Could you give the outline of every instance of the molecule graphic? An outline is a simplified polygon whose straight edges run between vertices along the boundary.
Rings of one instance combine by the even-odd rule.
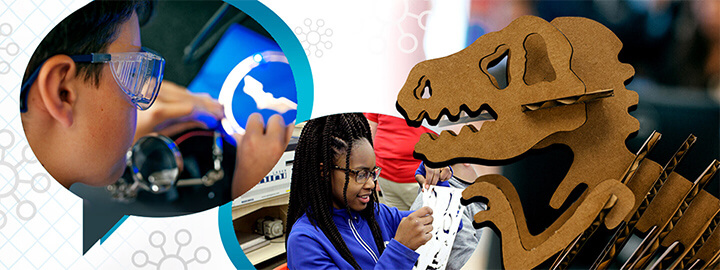
[[[409,0],[403,0],[403,14],[396,21],[397,26],[401,34],[398,40],[398,48],[404,53],[413,53],[417,48],[419,44],[418,38],[412,33],[408,33],[403,28],[402,23],[408,18],[416,20],[418,25],[422,31],[426,31],[426,17],[430,14],[431,10],[426,10],[416,14],[410,12],[410,5]]]
[[[174,239],[178,247],[174,254],[169,254],[165,251],[166,235],[161,231],[155,231],[151,233],[148,240],[152,247],[158,248],[162,251],[163,257],[157,262],[150,261],[147,252],[140,250],[133,253],[132,258],[133,264],[137,267],[144,267],[149,264],[153,266],[157,269],[188,269],[188,264],[195,262],[199,262],[201,264],[205,264],[210,260],[211,256],[210,250],[206,247],[200,247],[195,250],[194,254],[194,258],[189,259],[185,259],[179,256],[181,248],[189,245],[192,240],[192,236],[189,231],[185,229],[182,229],[176,232]]]
[[[22,153],[22,160],[13,165],[7,161],[7,152],[13,145],[15,140],[13,134],[8,130],[0,130],[0,199],[11,198],[16,202],[15,209],[17,216],[24,221],[29,221],[36,215],[37,209],[34,203],[27,199],[22,199],[18,194],[18,189],[21,183],[29,184],[34,191],[38,193],[43,193],[48,191],[51,183],[50,177],[44,173],[38,173],[32,176],[31,180],[21,180],[18,172],[23,164],[30,164],[38,161],[28,157],[32,155],[29,145],[24,146]],[[6,225],[7,221],[6,213],[0,209],[0,230]]]
[[[14,42],[10,42],[4,47],[0,47],[0,50],[4,50],[8,56],[15,56],[19,53],[20,49],[18,45]],[[12,32],[13,30],[11,25],[7,23],[2,23],[0,26],[0,36],[8,37]],[[10,66],[8,62],[4,60],[0,59],[0,74],[8,74],[10,70]]]
[[[313,27],[313,21],[307,17],[304,21],[305,28],[299,26],[295,28],[295,32],[303,45],[307,56],[310,56],[313,50],[315,56],[319,58],[323,56],[323,49],[332,49],[332,43],[328,39],[333,33],[332,29],[326,27],[323,32],[321,29],[325,24],[324,20],[318,19]]]

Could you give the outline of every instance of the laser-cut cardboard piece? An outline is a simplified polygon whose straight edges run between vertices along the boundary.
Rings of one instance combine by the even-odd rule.
[[[690,208],[682,217],[673,230],[662,240],[661,245],[667,247],[676,242],[682,245],[683,248],[660,261],[675,261],[675,264],[667,264],[663,267],[660,263],[657,267],[661,268],[674,268],[685,269],[685,265],[677,265],[683,262],[677,259],[685,256],[690,252],[693,245],[699,240],[703,233],[711,224],[712,219],[716,214],[720,213],[720,201],[716,198],[706,192],[702,192],[693,200]]]
[[[552,25],[538,17],[526,16],[517,19],[501,31],[485,34],[467,48],[455,54],[442,58],[421,62],[412,69],[405,85],[398,95],[398,108],[412,126],[419,126],[424,116],[432,124],[436,124],[444,113],[452,120],[460,117],[461,110],[474,117],[486,110],[497,119],[493,122],[486,122],[479,131],[464,127],[457,137],[444,132],[436,139],[424,134],[416,146],[416,152],[430,163],[449,165],[451,159],[458,157],[500,162],[518,156],[527,151],[538,142],[553,133],[574,130],[585,122],[585,104],[577,104],[523,113],[521,105],[574,96],[586,93],[584,83],[569,69],[572,48],[563,34]],[[487,68],[507,51],[508,86],[500,90]],[[540,55],[534,58],[547,58],[547,65],[526,67],[526,54]],[[534,72],[532,84],[526,83],[525,72]],[[426,100],[422,98],[423,90],[431,94]],[[529,54],[525,47],[534,48]]]
[[[590,19],[574,17],[555,18],[551,23],[565,35],[572,45],[573,49],[571,68],[581,79],[589,91],[604,89],[613,89],[614,96],[586,104],[588,121],[576,130],[554,134],[535,147],[539,149],[555,143],[567,144],[573,151],[573,165],[551,199],[549,204],[554,208],[559,208],[574,188],[582,183],[587,184],[590,188],[606,179],[620,179],[624,171],[634,158],[634,154],[626,148],[624,143],[626,138],[639,129],[639,122],[628,113],[628,109],[638,103],[638,94],[626,89],[625,84],[634,76],[634,69],[629,65],[618,61],[617,57],[622,47],[620,40],[606,27]]]
[[[690,188],[673,189],[670,185],[663,186],[658,196],[662,195],[664,190],[666,195],[671,193],[673,198],[678,194],[683,194],[678,203],[672,203],[654,208],[655,209],[659,208],[665,210],[659,214],[661,222],[657,223],[653,223],[651,228],[655,231],[647,234],[643,242],[630,257],[625,264],[622,269],[626,269],[645,268],[650,261],[658,251],[661,245],[670,249],[663,254],[662,259],[655,264],[652,268],[658,267],[663,268],[673,263],[672,257],[681,247],[670,241],[667,245],[661,244],[667,240],[672,240],[672,233],[687,212],[693,212],[690,206],[699,207],[704,207],[703,203],[703,196],[696,201],[699,203],[693,204],[698,196],[706,194],[702,189],[714,175],[720,167],[720,162],[714,160],[698,178],[692,183]],[[702,222],[707,222],[708,218],[691,220],[692,224],[684,226],[703,226]],[[675,179],[671,177],[668,183]],[[669,217],[666,216],[667,212],[671,214]],[[658,200],[662,203],[666,203],[666,201]],[[681,193],[680,190],[686,190]],[[683,228],[680,228],[681,233]],[[642,222],[643,218],[639,220]]]
[[[720,222],[720,216],[716,215],[709,227],[713,230],[706,230],[698,241],[702,240],[702,246],[696,247],[693,244],[693,251],[697,251],[691,258],[686,260],[685,267],[681,267],[684,269],[690,269],[692,265],[696,265],[691,269],[700,269],[711,266],[712,259],[720,253],[720,229],[718,229]]]
[[[587,195],[570,218],[545,241],[536,246],[526,248],[522,247],[519,230],[527,230],[524,215],[516,192],[510,181],[500,175],[486,175],[478,178],[475,183],[463,191],[463,200],[470,200],[479,196],[487,199],[488,205],[488,210],[482,211],[475,215],[475,223],[480,226],[491,226],[501,237],[501,242],[503,257],[503,265],[508,269],[530,269],[543,262],[562,249],[587,228],[604,207],[609,199],[616,196],[616,203],[610,210],[605,221],[607,228],[613,228],[619,224],[632,208],[633,193],[617,180],[610,179],[600,184]]]
[[[535,103],[527,104],[521,106],[523,112],[532,111],[543,109],[570,105],[580,103],[585,103],[597,100],[597,99],[609,97],[613,95],[613,89],[607,89],[605,90],[599,90],[591,93],[587,93],[574,96],[568,97],[545,101]]]
[[[564,249],[564,254],[576,254],[582,246],[578,241],[596,230],[601,220],[609,229],[621,223],[616,236],[593,267],[605,267],[634,231],[646,233],[654,226],[664,234],[657,241],[676,242],[665,238],[669,235],[679,241],[671,247],[679,247],[708,238],[689,236],[682,241],[665,225],[670,218],[678,219],[677,209],[694,213],[705,213],[696,221],[685,220],[682,226],[689,235],[710,227],[710,214],[694,209],[695,205],[666,190],[689,190],[693,183],[672,170],[682,155],[675,157],[663,168],[656,161],[642,159],[650,149],[642,150],[636,155],[626,148],[625,140],[639,129],[639,122],[627,112],[638,103],[638,94],[624,87],[634,74],[633,67],[616,59],[623,44],[608,28],[592,20],[574,17],[560,17],[549,23],[537,17],[527,16],[517,19],[501,31],[486,34],[462,51],[446,57],[424,61],[413,68],[398,96],[397,108],[411,126],[419,126],[425,119],[432,125],[437,124],[443,115],[456,122],[464,110],[471,118],[487,111],[496,121],[485,122],[480,130],[468,125],[458,133],[443,132],[438,136],[424,134],[415,148],[415,156],[432,165],[446,165],[459,162],[469,162],[487,165],[509,164],[531,149],[542,149],[555,144],[568,145],[573,154],[573,162],[567,174],[551,197],[550,206],[556,209],[567,203],[571,206],[540,234],[533,235],[528,232],[521,202],[512,184],[502,176],[482,176],[462,194],[466,201],[487,200],[491,210],[478,213],[475,217],[476,225],[493,225],[502,239],[503,261],[506,268],[533,268]],[[487,68],[507,56],[507,86],[499,85]],[[581,185],[588,185],[583,194],[574,202],[566,202],[571,192]],[[693,249],[707,255],[701,259],[711,263],[717,251],[698,247]],[[687,152],[688,145],[678,151]],[[660,137],[653,137],[651,141],[656,142]]]

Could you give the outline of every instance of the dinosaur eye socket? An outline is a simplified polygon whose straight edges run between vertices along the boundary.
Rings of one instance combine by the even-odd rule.
[[[509,72],[509,64],[510,50],[507,45],[500,45],[493,53],[484,57],[480,61],[480,68],[490,81],[498,90],[502,90],[508,87],[511,79]]]

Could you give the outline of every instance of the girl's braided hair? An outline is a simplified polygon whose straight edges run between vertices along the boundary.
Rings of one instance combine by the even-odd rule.
[[[349,170],[349,161],[354,143],[365,138],[372,146],[372,139],[369,124],[362,113],[347,113],[327,116],[308,121],[303,129],[296,148],[292,175],[291,190],[287,222],[287,235],[291,231],[295,222],[305,214],[313,225],[320,228],[343,258],[356,269],[361,269],[348,248],[332,218],[332,197],[331,174],[336,158],[345,153],[345,167]],[[384,244],[381,231],[374,214],[375,204],[378,200],[377,195],[374,190],[366,208],[360,212],[361,216],[367,220],[372,232],[375,243],[381,255],[384,250]],[[349,211],[346,195],[350,175],[346,173],[343,193],[345,198],[345,207]]]

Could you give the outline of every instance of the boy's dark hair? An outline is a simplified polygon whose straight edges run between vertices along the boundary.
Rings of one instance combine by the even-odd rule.
[[[287,221],[287,235],[291,231],[294,224],[305,213],[312,224],[320,228],[343,258],[356,269],[360,268],[340,234],[332,218],[332,194],[331,175],[335,162],[335,158],[344,153],[346,161],[345,166],[349,170],[350,157],[354,142],[365,138],[372,146],[372,140],[369,124],[363,114],[357,113],[348,113],[327,116],[308,121],[303,130],[298,142],[296,149],[292,175],[290,198]],[[367,220],[372,232],[375,243],[381,255],[384,250],[384,244],[381,231],[374,214],[375,204],[378,200],[377,195],[373,189],[370,200],[366,208],[360,212],[361,216]],[[350,175],[346,173],[343,195],[345,199],[345,207],[349,211],[346,195]]]
[[[33,54],[23,76],[23,85],[34,71],[46,60],[55,55],[74,55],[106,52],[108,44],[115,40],[119,25],[127,21],[135,10],[142,24],[148,20],[153,10],[154,1],[130,0],[132,1],[93,1],[82,8],[74,12],[55,26],[41,42]],[[86,81],[93,78],[95,86],[98,86],[103,65],[84,63],[77,63],[78,74],[83,74]]]

